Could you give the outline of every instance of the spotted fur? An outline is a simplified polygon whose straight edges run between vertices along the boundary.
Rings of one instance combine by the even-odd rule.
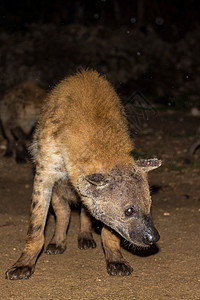
[[[80,249],[94,248],[96,245],[92,235],[90,214],[105,224],[102,230],[102,241],[105,252],[108,274],[113,275],[128,275],[132,272],[132,268],[124,259],[120,251],[120,234],[131,243],[143,246],[149,246],[159,239],[158,231],[154,228],[150,215],[151,201],[146,172],[159,166],[161,162],[156,159],[135,162],[130,153],[133,147],[132,141],[129,137],[127,123],[124,111],[116,92],[107,80],[95,71],[87,70],[65,79],[52,90],[45,102],[37,126],[31,151],[36,167],[33,190],[30,223],[25,246],[21,256],[11,269],[6,272],[6,278],[13,279],[29,278],[35,269],[35,263],[44,243],[44,229],[49,205],[51,200],[56,216],[56,227],[54,235],[46,250],[47,254],[55,254],[62,253],[66,247],[66,231],[69,223],[70,213],[70,202],[82,201],[81,220],[80,230],[78,238],[78,245]]]

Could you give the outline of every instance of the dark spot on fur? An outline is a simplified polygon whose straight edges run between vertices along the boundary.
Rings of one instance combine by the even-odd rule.
[[[42,226],[40,225],[36,225],[34,228],[33,224],[30,224],[27,234],[30,235],[34,234],[33,233],[38,231],[41,230]]]
[[[52,133],[52,134],[55,139],[58,135],[59,137],[60,132],[62,128],[62,125],[60,125],[58,126],[56,131]]]
[[[33,194],[36,195],[40,195],[41,194],[40,191],[34,190],[33,189]]]
[[[54,124],[59,124],[61,122],[58,120],[52,120],[51,123]]]
[[[44,166],[42,165],[38,162],[36,164],[36,168],[40,170],[44,169]]]
[[[36,225],[38,226],[35,226],[33,230],[36,231],[37,231],[41,230],[42,226],[40,225]]]
[[[39,176],[42,174],[40,172],[36,172],[36,175]]]
[[[34,201],[32,204],[32,208],[34,209],[38,203],[38,201]]]
[[[58,137],[59,133],[58,130],[54,132],[52,133],[54,134],[52,134],[54,138]]]
[[[62,194],[62,198],[61,196],[62,200],[67,201],[68,199],[64,196]]]
[[[61,170],[59,167],[55,167],[55,171],[58,172],[62,171]]]
[[[34,225],[30,224],[27,232],[27,235],[31,235],[33,232],[33,226]]]

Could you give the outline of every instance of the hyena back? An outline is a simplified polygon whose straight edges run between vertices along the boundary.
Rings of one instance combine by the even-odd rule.
[[[132,272],[132,268],[123,258],[120,249],[120,235],[130,242],[140,246],[150,246],[159,239],[159,235],[153,224],[150,214],[151,202],[146,172],[159,166],[161,162],[156,159],[135,161],[130,154],[133,147],[132,141],[129,136],[126,118],[120,101],[113,88],[104,77],[100,76],[96,71],[87,70],[65,79],[52,90],[45,102],[37,126],[32,147],[32,154],[35,161],[36,169],[32,198],[30,222],[24,249],[19,259],[6,273],[6,278],[13,279],[29,278],[34,270],[36,260],[44,244],[44,228],[50,201],[51,201],[56,215],[56,227],[54,235],[46,250],[47,253],[52,254],[62,253],[66,247],[66,230],[68,226],[70,214],[70,202],[75,202],[81,199],[83,206],[81,212],[81,224],[78,239],[78,245],[80,249],[94,248],[96,244],[92,236],[90,214],[104,223],[101,235],[107,264],[107,270],[110,275],[128,275]]]
[[[33,83],[29,82],[26,82],[19,84],[9,90],[4,96],[0,103],[0,118],[3,132],[7,141],[7,146],[6,151],[4,155],[6,157],[12,157],[14,150],[16,153],[16,162],[21,163],[26,162],[25,156],[26,148],[26,144],[30,139],[32,131],[35,125],[41,108],[43,100],[46,94],[42,89]]]

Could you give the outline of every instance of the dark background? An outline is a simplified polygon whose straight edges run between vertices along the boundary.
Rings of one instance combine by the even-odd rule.
[[[37,1],[20,1],[8,0],[0,2],[0,76],[1,84],[0,93],[4,94],[7,89],[20,82],[27,80],[34,81],[47,90],[59,81],[63,77],[72,73],[81,67],[91,67],[107,75],[108,79],[113,83],[123,99],[127,99],[134,91],[139,91],[149,99],[155,103],[176,108],[187,109],[195,106],[199,107],[200,81],[200,67],[199,63],[200,43],[200,1],[194,0],[174,1],[170,0],[162,1],[154,0],[150,1],[144,0],[108,0],[94,1],[90,0],[60,1],[45,0]]]
[[[6,1],[1,1],[0,7],[1,11],[1,27],[9,32],[22,31],[27,31],[30,24],[35,22],[56,24],[57,26],[66,25],[73,23],[77,23],[90,26],[94,26],[100,24],[114,28],[124,25],[128,26],[133,29],[140,21],[140,26],[152,25],[162,38],[171,41],[175,41],[181,38],[195,26],[199,26],[200,19],[199,14],[200,2],[196,0],[160,0],[162,1],[154,0],[150,1],[144,0],[98,0],[100,1],[86,0],[83,1],[79,0],[62,0],[57,1],[47,0],[34,1],[26,0],[17,1],[11,0]]]

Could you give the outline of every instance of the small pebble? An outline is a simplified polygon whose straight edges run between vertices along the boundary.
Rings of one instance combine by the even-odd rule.
[[[163,215],[166,216],[170,216],[170,213],[168,212],[164,212]]]

